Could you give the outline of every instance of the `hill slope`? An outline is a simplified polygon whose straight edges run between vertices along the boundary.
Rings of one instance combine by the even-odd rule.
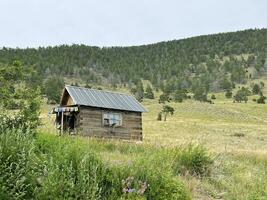
[[[192,80],[197,78],[200,79],[211,87],[214,83],[226,78],[233,82],[237,83],[246,81],[246,76],[247,68],[251,68],[257,73],[261,71],[265,64],[267,48],[267,29],[244,30],[242,31],[202,36],[179,40],[176,40],[148,45],[128,47],[116,47],[106,48],[92,47],[83,45],[59,46],[34,49],[30,48],[24,49],[18,49],[2,48],[0,51],[0,63],[9,63],[15,59],[21,60],[26,65],[34,66],[41,76],[41,78],[46,78],[53,75],[69,77],[75,76],[88,82],[94,82],[103,83],[103,80],[108,83],[114,85],[121,83],[137,82],[140,78],[150,80],[157,88],[164,80],[175,79],[173,80],[182,79],[183,87],[187,88],[191,88]],[[214,86],[215,90],[221,86]]]

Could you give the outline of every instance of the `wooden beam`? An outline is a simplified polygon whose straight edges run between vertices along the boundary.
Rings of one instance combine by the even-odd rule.
[[[62,110],[61,123],[61,135],[63,135],[63,131],[64,119],[64,114]]]

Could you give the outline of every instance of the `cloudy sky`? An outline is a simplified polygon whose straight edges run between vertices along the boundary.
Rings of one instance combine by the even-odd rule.
[[[267,28],[267,0],[149,0],[0,0],[0,47],[33,47],[66,44],[83,44],[99,46],[127,46],[153,43],[161,41],[177,39],[200,35],[207,34],[240,30],[251,28]]]

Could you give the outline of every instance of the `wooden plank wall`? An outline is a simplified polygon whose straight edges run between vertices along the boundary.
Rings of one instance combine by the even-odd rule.
[[[87,107],[80,107],[79,119],[79,123],[78,123],[80,131],[80,135],[87,136],[101,137],[110,138],[114,138],[130,140],[142,140],[142,117],[141,113],[132,112],[116,111]],[[107,112],[111,112],[122,113],[122,126],[118,127],[111,127],[103,125],[103,113]]]

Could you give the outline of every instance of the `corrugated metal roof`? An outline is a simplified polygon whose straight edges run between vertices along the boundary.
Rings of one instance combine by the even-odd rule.
[[[69,94],[72,98],[75,104],[80,105],[95,107],[105,108],[112,109],[122,110],[138,112],[146,112],[147,110],[132,96],[131,95],[114,92],[91,89],[81,87],[71,86],[67,86],[65,87]]]

